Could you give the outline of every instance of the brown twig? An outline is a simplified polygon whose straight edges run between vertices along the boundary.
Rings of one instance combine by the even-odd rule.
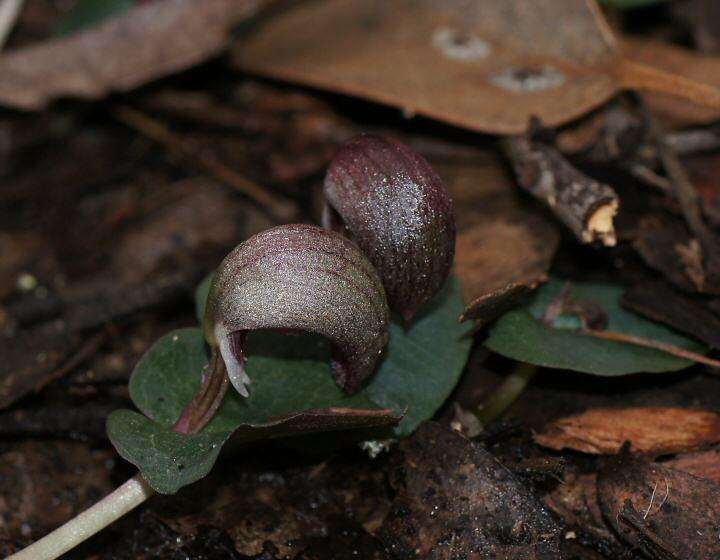
[[[520,185],[534,196],[544,202],[564,224],[568,226],[582,243],[589,243],[599,241],[606,246],[614,246],[616,242],[613,218],[617,211],[619,200],[614,190],[609,186],[589,178],[574,167],[555,149],[548,145],[533,141],[525,136],[508,137],[504,143],[505,150],[511,161]]]
[[[708,237],[710,233],[702,218],[699,198],[682,164],[674,151],[667,142],[658,122],[652,115],[648,114],[647,121],[652,135],[658,147],[658,153],[669,178],[671,184],[681,206],[682,211],[690,229],[696,237],[702,241]]]
[[[274,195],[222,163],[213,153],[189,139],[175,134],[163,123],[133,108],[125,106],[116,106],[111,113],[122,123],[132,128],[144,136],[161,144],[171,151],[181,156],[189,158],[216,180],[228,185],[252,200],[280,221],[287,221],[296,212],[293,204]]]
[[[583,329],[581,333],[595,338],[638,346],[658,350],[671,355],[720,369],[720,361],[708,357],[694,352],[689,351],[674,345],[622,333],[601,330]]]
[[[634,533],[640,548],[651,557],[661,560],[681,560],[673,551],[673,548],[665,535],[661,535],[654,530],[653,525],[648,522],[634,507],[631,500],[626,498],[622,509],[617,512],[616,521],[616,528],[621,534],[625,533],[619,523],[621,520]]]
[[[640,108],[645,114],[651,136],[657,145],[659,157],[667,174],[672,190],[680,205],[682,213],[690,231],[699,242],[702,250],[705,276],[703,284],[713,283],[720,275],[720,256],[718,252],[720,245],[718,238],[707,225],[703,219],[701,201],[686,171],[677,154],[669,144],[659,123],[642,103]]]
[[[666,94],[692,102],[700,106],[715,108],[720,108],[720,89],[708,84],[698,82],[680,75],[673,74],[644,64],[625,59],[613,68],[615,75],[625,90],[642,90]]]
[[[633,177],[646,184],[657,189],[662,192],[671,196],[675,196],[670,181],[666,178],[658,174],[651,168],[641,163],[631,163],[628,168]]]
[[[700,128],[668,132],[664,137],[666,143],[675,153],[680,155],[689,154],[705,151],[717,150],[720,146],[720,131],[717,126],[707,128]]]

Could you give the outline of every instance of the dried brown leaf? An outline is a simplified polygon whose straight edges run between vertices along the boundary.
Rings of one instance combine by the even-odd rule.
[[[511,282],[500,288],[479,296],[470,302],[460,318],[461,322],[472,319],[477,320],[479,326],[487,324],[514,307],[524,302],[537,287],[547,281],[547,275],[539,275],[532,278]]]
[[[720,318],[708,308],[706,301],[697,296],[685,295],[671,288],[667,283],[660,281],[653,281],[639,284],[626,292],[622,297],[621,302],[622,306],[653,320],[664,323],[679,331],[692,335],[713,348],[720,349]]]
[[[195,177],[172,183],[159,208],[143,214],[120,235],[113,235],[112,265],[120,279],[127,285],[142,283],[159,272],[180,268],[192,268],[192,262],[203,261],[205,257],[218,259],[240,240],[274,225],[251,205],[244,205],[226,188],[208,179]]]
[[[435,560],[449,560],[459,558],[513,558],[529,560],[557,560],[563,557],[559,549],[560,528],[548,512],[526,486],[481,446],[436,423],[426,423],[410,438],[401,443],[390,469],[390,483],[397,493],[392,508],[380,530],[380,538],[389,546],[397,560],[424,558]]]
[[[720,449],[715,448],[710,450],[684,454],[679,455],[663,463],[664,466],[691,474],[697,477],[713,481],[717,484],[720,484]]]
[[[116,18],[73,36],[54,39],[0,56],[0,104],[23,109],[41,109],[54,98],[66,96],[97,99],[113,91],[127,91],[153,80],[188,68],[216,55],[224,49],[231,29],[254,15],[267,4],[269,0],[206,0],[199,2],[192,0],[159,0],[143,4]]]
[[[630,442],[630,451],[658,455],[692,450],[716,443],[720,440],[720,416],[712,412],[692,409],[652,407],[638,407],[621,409],[603,408],[590,409],[580,414],[556,420],[548,426],[543,433],[536,434],[534,438],[537,443],[554,450],[569,449],[594,454],[617,454],[625,442]]]
[[[507,172],[494,156],[480,156],[472,163],[439,163],[434,165],[447,187],[455,207],[458,231],[456,244],[455,271],[461,282],[467,306],[463,314],[464,318],[491,320],[494,313],[513,303],[521,293],[528,293],[543,279],[549,268],[559,242],[559,234],[555,224],[536,211],[524,205]]]
[[[559,124],[594,107],[617,91],[613,80],[606,73],[596,71],[592,66],[605,65],[615,56],[609,37],[597,24],[596,13],[583,2],[544,0],[531,4],[518,0],[503,2],[486,1],[471,3],[422,1],[345,0],[329,2],[302,3],[277,16],[239,45],[235,61],[242,69],[356,95],[397,106],[409,114],[418,113],[484,132],[513,133],[523,132],[533,114],[549,125]],[[555,25],[560,15],[565,23],[562,27]]]
[[[570,526],[580,526],[583,530],[593,534],[606,541],[614,541],[613,536],[606,528],[597,498],[597,473],[580,473],[574,467],[570,472],[566,472],[562,483],[553,488],[545,497],[545,503]]]
[[[633,245],[647,265],[663,274],[666,279],[684,291],[716,295],[720,294],[720,290],[715,273],[710,268],[712,261],[705,264],[703,260],[704,254],[698,240],[692,237],[680,219],[651,217],[641,218]]]
[[[625,458],[609,466],[598,476],[598,495],[601,508],[606,521],[626,543],[638,548],[651,558],[667,560],[705,559],[716,558],[718,550],[718,528],[720,524],[720,486],[710,481],[655,464]]]
[[[720,107],[720,92],[634,63],[626,64],[594,0],[520,0],[463,2],[459,0],[434,1],[337,0],[330,2],[300,2],[261,24],[235,50],[235,62],[242,70],[355,95],[401,108],[406,114],[421,114],[478,131],[503,134],[524,133],[532,116],[549,126],[558,126],[593,109],[623,88],[648,88],[679,94],[694,101]]]
[[[622,41],[622,51],[627,58],[636,62],[646,64],[664,71],[716,87],[720,87],[720,57],[706,55],[674,45],[647,38],[630,38]],[[644,93],[643,96],[652,112],[662,119],[665,126],[669,128],[678,128],[708,123],[720,119],[720,109],[699,106],[666,93]]]

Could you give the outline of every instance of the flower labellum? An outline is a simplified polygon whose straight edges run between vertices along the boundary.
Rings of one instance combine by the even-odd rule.
[[[325,206],[323,219],[325,227],[338,230],[344,226],[380,273],[391,306],[408,322],[423,304],[430,300],[442,286],[448,275],[453,261],[456,231],[453,206],[444,184],[426,160],[403,143],[393,138],[367,135],[354,138],[343,145],[329,166],[324,182]]]
[[[354,392],[373,371],[388,339],[389,310],[383,286],[375,268],[350,240],[334,232],[308,225],[295,224],[280,226],[257,234],[238,246],[224,259],[216,273],[209,292],[204,323],[204,335],[211,348],[219,349],[231,382],[240,394],[248,396],[247,385],[250,380],[245,372],[243,346],[246,333],[252,330],[296,330],[312,332],[328,337],[333,346],[332,375],[344,392]]]

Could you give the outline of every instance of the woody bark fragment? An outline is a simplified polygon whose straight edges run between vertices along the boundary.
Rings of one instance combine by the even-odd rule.
[[[592,243],[599,240],[604,246],[613,246],[617,243],[613,220],[619,205],[618,197],[611,187],[588,177],[575,168],[552,147],[529,139],[524,136],[513,136],[507,138],[504,143],[505,151],[511,162],[521,187],[545,203],[562,222],[571,229],[581,243]]]

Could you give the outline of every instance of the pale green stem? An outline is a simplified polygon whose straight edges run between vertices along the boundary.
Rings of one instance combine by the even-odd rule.
[[[139,473],[138,473],[99,502],[44,537],[5,560],[52,560],[59,557],[106,527],[139,505],[155,493]]]
[[[482,426],[486,426],[493,421],[502,415],[505,410],[514,402],[523,391],[533,377],[537,370],[537,366],[525,363],[519,363],[515,370],[510,373],[499,387],[495,391],[479,408],[477,412],[477,416]]]

